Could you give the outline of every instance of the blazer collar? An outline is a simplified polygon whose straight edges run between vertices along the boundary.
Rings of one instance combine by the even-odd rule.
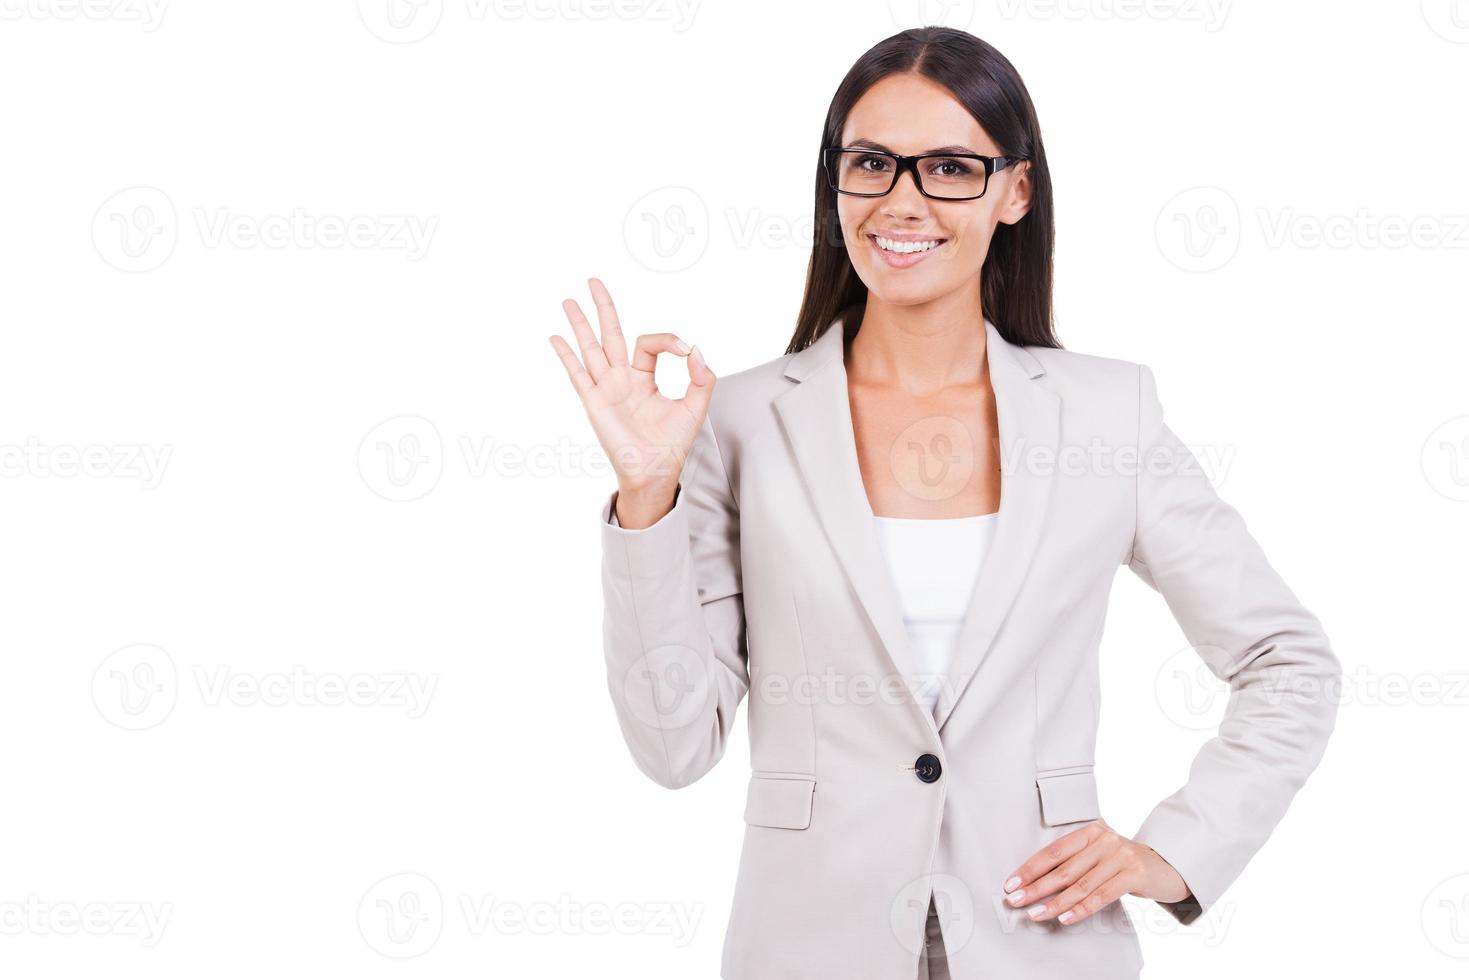
[[[857,457],[844,358],[846,342],[859,329],[865,303],[844,309],[815,342],[789,357],[784,375],[798,383],[777,396],[774,403],[820,521],[868,619],[881,640],[889,669],[906,674],[913,659],[899,599],[885,564]],[[1051,476],[1059,433],[1060,396],[1036,380],[1045,376],[1042,363],[1025,348],[1006,341],[986,317],[986,351],[997,408],[1001,466],[1001,501],[990,546],[982,562],[958,637],[954,659],[932,715],[914,698],[909,700],[936,737],[974,677],[1015,600],[1038,545],[1052,485]]]

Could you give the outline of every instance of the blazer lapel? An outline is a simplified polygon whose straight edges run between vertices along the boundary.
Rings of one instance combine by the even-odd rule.
[[[850,334],[861,320],[863,305],[855,305],[843,311],[813,344],[790,357],[785,375],[800,383],[775,397],[774,403],[820,521],[868,619],[880,637],[893,673],[906,676],[913,661],[901,607],[885,566],[857,456],[844,361],[844,332]],[[908,699],[938,736],[931,714],[911,695]]]
[[[774,404],[821,523],[865,613],[882,642],[887,659],[895,673],[907,674],[913,661],[900,603],[887,572],[858,462],[844,362],[844,342],[861,323],[862,303],[846,308],[814,343],[790,357],[784,373],[798,384],[776,397]],[[932,715],[910,696],[910,702],[937,735],[974,674],[1016,596],[1038,542],[1052,480],[1026,463],[1034,454],[1042,464],[1054,461],[1059,415],[1059,396],[1032,381],[1044,374],[1038,361],[1022,348],[1009,344],[986,318],[987,356],[996,399],[1001,449],[1001,502],[990,549],[982,562],[959,636],[954,661]]]
[[[1018,594],[1038,546],[1054,480],[1059,433],[1060,397],[1035,380],[1045,375],[1041,362],[1023,348],[1006,341],[986,318],[987,354],[998,416],[1001,498],[990,545],[983,559],[958,637],[953,661],[935,707],[936,724],[941,731],[961,696],[971,683]]]

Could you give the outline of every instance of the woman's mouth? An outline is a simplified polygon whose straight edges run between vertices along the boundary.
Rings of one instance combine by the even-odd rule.
[[[941,238],[918,240],[896,240],[870,233],[867,238],[873,248],[887,265],[894,268],[907,268],[913,266],[941,248],[949,240]]]

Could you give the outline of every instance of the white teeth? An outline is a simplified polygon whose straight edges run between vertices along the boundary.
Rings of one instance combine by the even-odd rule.
[[[909,253],[926,251],[940,244],[940,240],[936,240],[920,242],[901,242],[888,239],[878,236],[874,236],[879,246],[885,250],[897,253]]]

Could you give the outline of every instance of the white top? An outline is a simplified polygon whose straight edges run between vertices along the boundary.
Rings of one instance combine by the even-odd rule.
[[[950,519],[915,519],[874,516],[878,537],[898,597],[914,660],[904,672],[916,699],[933,714],[938,696],[947,682],[959,630],[967,611],[981,563],[989,547],[998,513]]]

